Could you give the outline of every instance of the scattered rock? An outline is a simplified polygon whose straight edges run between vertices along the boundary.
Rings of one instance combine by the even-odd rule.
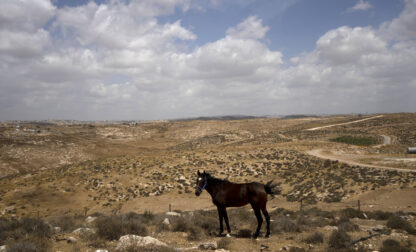
[[[7,206],[9,207],[5,207],[2,212],[2,215],[9,214],[14,214],[16,213],[16,209],[15,206]]]
[[[95,250],[95,252],[108,252],[108,250],[104,249],[97,249],[99,250]]]
[[[217,248],[217,243],[215,241],[211,242],[203,243],[199,245],[199,249],[206,250],[216,250]]]
[[[95,234],[96,231],[94,229],[90,228],[79,228],[75,230],[72,233],[79,235],[88,235]]]
[[[158,246],[158,247],[162,246],[167,247],[167,244],[163,242],[159,241],[159,240],[149,236],[144,237],[135,235],[127,235],[120,237],[116,247],[116,250],[124,250],[132,246],[137,247]]]
[[[2,245],[1,247],[0,245],[0,252],[6,252],[7,248],[6,250],[6,245]]]
[[[338,227],[336,226],[332,226],[326,225],[328,226],[324,226],[324,230],[331,231],[337,231],[338,229]]]
[[[213,252],[229,252],[229,250],[221,249],[217,249]]]

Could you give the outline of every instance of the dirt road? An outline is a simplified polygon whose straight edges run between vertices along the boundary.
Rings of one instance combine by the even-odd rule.
[[[383,115],[377,115],[379,116],[375,116],[363,119],[353,121],[344,123],[334,124],[323,126],[307,129],[307,130],[311,131],[320,130],[318,129],[328,128],[330,127],[344,125],[356,123],[369,120],[381,117],[383,117]]]
[[[383,166],[368,164],[357,162],[344,157],[343,157],[333,154],[322,153],[322,149],[315,149],[311,150],[306,152],[306,153],[313,156],[324,159],[336,160],[347,164],[357,166],[368,167],[383,170],[394,170],[402,172],[412,172],[416,173],[416,170],[408,169],[404,169],[392,167]]]

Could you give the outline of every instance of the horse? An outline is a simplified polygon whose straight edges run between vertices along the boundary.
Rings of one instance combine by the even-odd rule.
[[[238,184],[230,182],[226,180],[216,178],[205,172],[200,173],[198,169],[195,193],[197,197],[205,190],[211,195],[212,201],[216,206],[218,211],[220,227],[219,236],[221,236],[224,230],[223,225],[223,219],[225,220],[227,231],[227,236],[230,236],[231,231],[226,208],[229,207],[239,207],[250,204],[254,211],[258,223],[257,228],[253,236],[255,240],[259,235],[263,220],[260,211],[262,212],[266,220],[267,226],[266,239],[270,234],[270,217],[266,208],[267,198],[268,193],[271,195],[280,193],[280,189],[276,188],[276,184],[272,185],[272,180],[265,184],[255,182]]]

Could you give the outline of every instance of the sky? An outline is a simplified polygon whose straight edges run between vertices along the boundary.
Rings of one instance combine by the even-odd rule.
[[[204,1],[176,0],[105,1],[67,0],[0,0],[0,120],[39,120],[56,119],[79,120],[153,120],[228,115],[255,115],[381,113],[416,112],[416,0],[208,0]]]

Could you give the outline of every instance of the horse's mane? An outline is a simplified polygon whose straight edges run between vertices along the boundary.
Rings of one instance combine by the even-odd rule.
[[[224,179],[222,179],[214,177],[208,173],[206,173],[207,179],[210,183],[216,184],[221,183],[229,182],[228,180]]]

